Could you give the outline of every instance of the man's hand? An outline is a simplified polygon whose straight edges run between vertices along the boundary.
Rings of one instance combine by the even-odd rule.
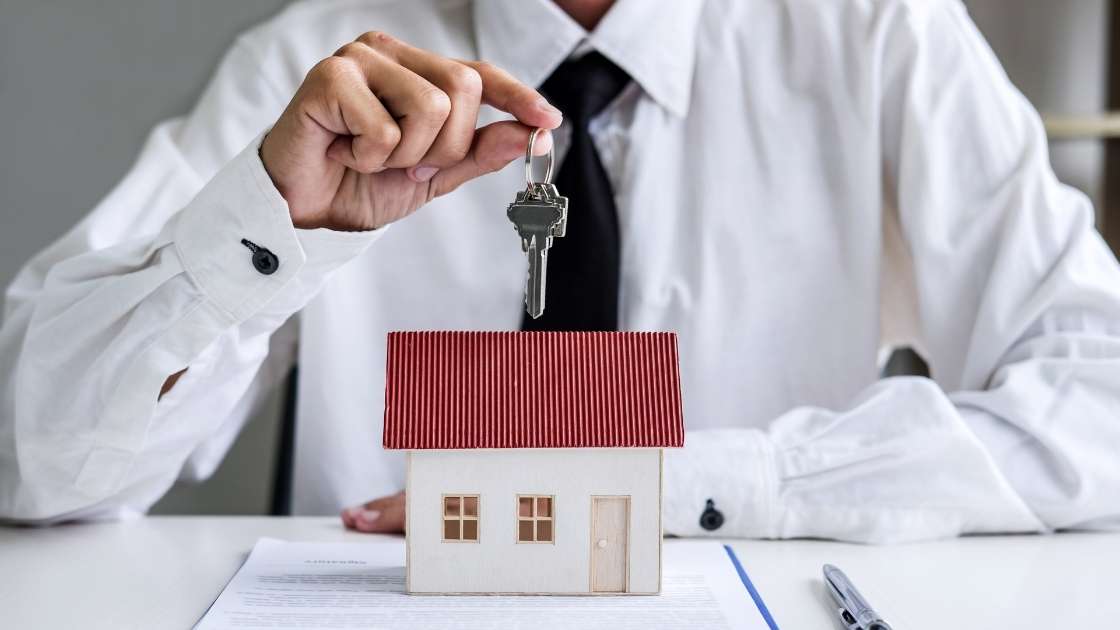
[[[404,531],[405,523],[405,495],[403,491],[394,495],[380,498],[361,505],[345,509],[341,513],[342,520],[346,528],[367,533],[400,533]]]
[[[525,151],[531,128],[555,129],[561,123],[561,114],[534,90],[488,63],[452,60],[411,46],[382,33],[371,32],[342,47],[332,56],[316,64],[261,145],[263,165],[288,203],[294,225],[300,228],[324,227],[339,230],[370,230],[403,218],[435,197],[446,194],[472,178],[500,169]],[[487,104],[513,115],[516,121],[500,121],[476,130],[480,104]],[[534,148],[542,155],[552,146],[550,134],[543,134]]]

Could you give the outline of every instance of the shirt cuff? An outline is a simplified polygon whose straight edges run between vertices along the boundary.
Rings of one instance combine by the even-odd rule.
[[[325,229],[299,230],[293,226],[286,201],[272,183],[258,155],[263,134],[222,169],[180,213],[173,231],[173,239],[184,268],[214,305],[234,322],[243,321],[258,311],[288,285],[301,294],[316,291],[327,274],[361,253],[384,232],[385,228],[364,232],[337,232]],[[275,258],[260,265],[260,257],[268,254]],[[300,295],[296,302],[305,302],[311,295]]]
[[[722,429],[688,432],[683,449],[667,449],[665,458],[664,529],[667,534],[682,536],[744,537],[763,538],[775,536],[775,514],[777,479],[772,446],[764,433],[751,429]]]

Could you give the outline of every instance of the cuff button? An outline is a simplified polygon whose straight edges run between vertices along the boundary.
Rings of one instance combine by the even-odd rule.
[[[251,260],[254,267],[258,272],[264,275],[270,275],[277,271],[279,264],[279,260],[276,255],[266,248],[261,247],[246,239],[242,239],[241,243],[247,247],[252,253]]]
[[[700,517],[699,523],[702,528],[708,531],[713,531],[719,529],[724,523],[724,514],[715,508],[713,499],[706,500],[706,506]]]

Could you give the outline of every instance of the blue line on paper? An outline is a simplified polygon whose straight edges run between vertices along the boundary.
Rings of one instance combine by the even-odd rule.
[[[763,618],[766,622],[771,630],[780,630],[765,604],[761,596],[753,584],[732,548],[728,545],[723,545],[740,578],[750,595]]]

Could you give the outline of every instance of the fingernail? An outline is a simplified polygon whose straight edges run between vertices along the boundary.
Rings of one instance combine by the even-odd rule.
[[[357,517],[359,520],[367,524],[373,524],[378,520],[381,514],[380,510],[361,510]]]
[[[537,102],[537,108],[544,113],[562,118],[563,114],[560,110],[550,104],[542,97]]]
[[[533,150],[534,156],[544,156],[552,149],[552,135],[550,131],[545,131],[539,135],[534,145]]]
[[[420,182],[425,182],[431,179],[440,170],[436,167],[428,166],[418,166],[413,168],[412,175],[414,179]]]

